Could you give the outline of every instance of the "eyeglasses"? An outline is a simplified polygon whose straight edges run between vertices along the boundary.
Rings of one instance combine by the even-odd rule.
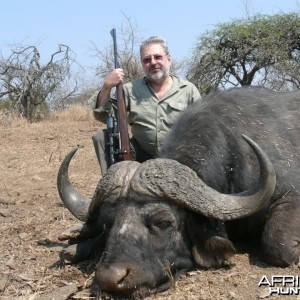
[[[148,64],[152,62],[152,60],[153,58],[155,62],[160,63],[162,62],[165,56],[168,56],[166,55],[162,55],[156,54],[154,55],[149,56],[151,57],[146,57],[142,59],[143,64]]]

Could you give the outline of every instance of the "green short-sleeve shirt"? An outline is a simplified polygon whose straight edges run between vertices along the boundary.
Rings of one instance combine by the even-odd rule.
[[[176,76],[172,75],[173,81],[172,87],[167,92],[162,99],[158,99],[148,83],[147,79],[134,80],[123,85],[124,92],[128,114],[127,117],[127,121],[131,128],[132,135],[137,141],[143,150],[149,154],[155,156],[163,145],[166,136],[172,126],[182,111],[189,105],[201,98],[198,90],[190,81],[183,80]],[[111,103],[95,110],[95,113],[102,114],[109,111]],[[100,116],[97,118],[101,120]]]

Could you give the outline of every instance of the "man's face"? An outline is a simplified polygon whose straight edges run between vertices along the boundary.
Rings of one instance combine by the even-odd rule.
[[[142,49],[141,55],[141,59],[143,67],[145,73],[147,78],[151,81],[156,82],[160,82],[168,76],[170,72],[171,60],[170,55],[166,53],[163,47],[159,44],[149,44]]]

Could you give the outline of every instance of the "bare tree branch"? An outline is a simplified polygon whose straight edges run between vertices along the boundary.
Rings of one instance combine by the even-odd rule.
[[[40,54],[36,46],[32,45],[27,46],[19,45],[15,45],[7,59],[2,59],[0,65],[0,100],[5,101],[10,101],[12,106],[22,115],[29,120],[33,120],[35,112],[42,107],[49,109],[49,105],[58,98],[58,92],[63,99],[66,99],[73,95],[78,89],[77,81],[70,87],[67,83],[71,76],[71,65],[75,62],[73,53],[67,45],[60,44],[57,50],[50,57],[49,61],[45,63],[40,62]],[[61,90],[68,88],[62,95]]]

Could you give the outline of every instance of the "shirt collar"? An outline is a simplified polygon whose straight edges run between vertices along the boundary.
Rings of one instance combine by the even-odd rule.
[[[173,74],[170,74],[171,78],[172,76],[173,82],[171,89],[179,89],[187,85],[186,84],[184,81],[183,81],[177,76]],[[148,85],[149,84],[149,80],[145,75],[143,78],[144,84]]]

